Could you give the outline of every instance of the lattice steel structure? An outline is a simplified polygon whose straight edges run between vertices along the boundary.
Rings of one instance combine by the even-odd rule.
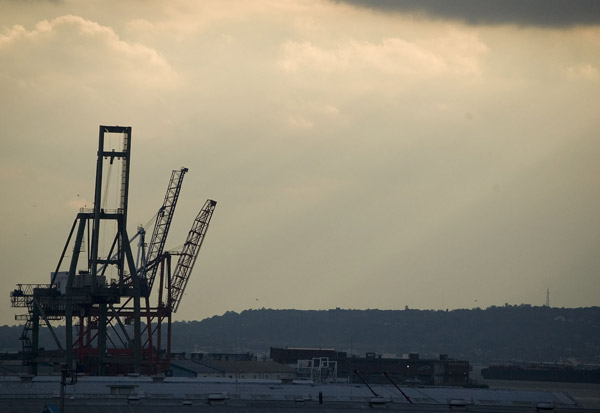
[[[175,277],[171,276],[169,253],[163,253],[164,247],[186,169],[173,170],[162,207],[159,211],[147,253],[142,253],[142,264],[136,269],[130,240],[126,231],[129,188],[131,141],[131,127],[100,126],[93,209],[81,209],[72,226],[55,271],[51,275],[51,284],[19,284],[11,294],[11,306],[27,308],[28,314],[15,317],[25,321],[22,337],[23,357],[32,374],[37,374],[40,322],[43,321],[48,328],[68,369],[94,374],[156,373],[169,369],[170,335],[171,316],[179,302],[206,231],[216,202],[208,201],[195,222],[183,252],[186,258],[185,270],[176,266]],[[114,164],[121,167],[114,209],[107,209],[108,185]],[[159,268],[161,268],[158,302],[154,307],[150,303],[151,286]],[[168,319],[167,349],[166,357],[162,357],[161,322]],[[50,321],[65,320],[65,337],[61,342]],[[179,296],[173,301],[173,285],[177,286]],[[66,254],[71,245],[72,253],[69,261]],[[167,302],[163,303],[163,289],[168,297]],[[68,264],[68,270],[60,271],[63,264]],[[111,147],[115,134],[117,143]],[[210,211],[205,211],[206,205],[210,205]],[[111,142],[106,146],[106,136]],[[82,254],[87,244],[87,254]],[[147,322],[142,326],[142,316]],[[136,236],[144,234],[142,229]],[[145,248],[142,240],[140,247]]]

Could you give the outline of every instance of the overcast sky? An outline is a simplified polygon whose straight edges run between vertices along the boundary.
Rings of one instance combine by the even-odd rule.
[[[193,219],[208,197],[218,202],[211,226],[176,319],[190,320],[252,308],[328,309],[333,308],[427,309],[468,308],[521,303],[544,305],[548,288],[552,306],[578,307],[600,305],[600,31],[598,2],[550,1],[536,13],[518,7],[522,2],[461,1],[451,10],[445,1],[420,2],[295,0],[111,1],[0,1],[0,177],[2,229],[0,239],[1,285],[0,324],[14,324],[8,293],[19,283],[48,283],[79,207],[92,204],[99,124],[133,127],[129,233],[149,220],[162,203],[171,169],[189,167],[166,248],[182,245]]]

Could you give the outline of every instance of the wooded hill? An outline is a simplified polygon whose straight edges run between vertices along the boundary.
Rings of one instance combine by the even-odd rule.
[[[270,347],[316,347],[331,348],[362,356],[366,351],[386,355],[399,355],[418,352],[422,357],[435,357],[441,353],[453,358],[485,363],[516,361],[555,361],[576,359],[582,362],[600,364],[600,307],[580,308],[552,308],[523,305],[479,309],[443,311],[423,310],[352,310],[338,309],[318,311],[282,310],[265,309],[244,311],[240,313],[230,312],[199,321],[177,322],[173,324],[173,351],[234,352],[248,352],[268,356]],[[23,327],[0,327],[0,350],[16,351],[20,349],[19,337]],[[54,348],[53,342],[42,328],[41,347]],[[64,329],[59,327],[56,334],[64,338]]]

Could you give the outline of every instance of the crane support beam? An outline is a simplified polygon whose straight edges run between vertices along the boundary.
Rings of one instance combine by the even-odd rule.
[[[58,338],[43,309],[36,298],[33,299],[33,304],[36,306],[38,313],[42,318],[46,324],[47,327],[51,335],[59,350],[63,351],[63,349],[59,339]]]
[[[172,220],[184,177],[188,170],[187,168],[182,168],[178,170],[173,170],[171,176],[163,203],[157,215],[156,221],[145,260],[142,264],[139,274],[141,279],[146,281],[147,289],[146,296],[149,296],[151,291],[158,268],[158,261],[162,254]]]
[[[208,199],[195,219],[178,259],[173,276],[169,294],[170,294],[169,300],[171,311],[176,312],[184,292],[197,257],[205,236],[216,205],[216,201]]]

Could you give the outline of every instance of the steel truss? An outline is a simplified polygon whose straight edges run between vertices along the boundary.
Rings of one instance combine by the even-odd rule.
[[[23,332],[21,337],[24,363],[32,374],[37,374],[37,364],[41,354],[39,347],[40,321],[48,327],[58,349],[55,354],[70,369],[88,374],[109,375],[133,373],[150,374],[165,372],[170,368],[171,334],[171,319],[179,304],[217,202],[208,200],[196,219],[181,253],[167,253],[163,251],[183,179],[188,168],[173,171],[163,205],[158,213],[152,238],[148,246],[148,252],[144,254],[143,229],[141,235],[142,262],[137,269],[133,258],[131,242],[126,230],[128,201],[131,141],[131,127],[100,126],[93,209],[81,209],[74,221],[50,284],[19,284],[11,294],[11,306],[19,308],[27,308],[27,315],[17,315],[16,319],[25,321]],[[116,209],[109,210],[102,205],[104,188],[114,162],[121,165]],[[117,134],[122,144],[120,148],[105,148],[105,134]],[[60,340],[50,322],[59,320],[65,322],[65,336]],[[159,273],[157,302],[154,306],[149,302],[154,278]],[[108,251],[100,251],[100,237],[111,242]],[[171,271],[171,255],[179,255],[179,260],[174,272]],[[60,272],[63,262],[68,265],[68,271]],[[167,324],[166,344],[163,335],[163,326]],[[70,262],[65,255],[72,245]],[[84,244],[90,248],[83,257]],[[106,280],[112,273],[116,278]]]

